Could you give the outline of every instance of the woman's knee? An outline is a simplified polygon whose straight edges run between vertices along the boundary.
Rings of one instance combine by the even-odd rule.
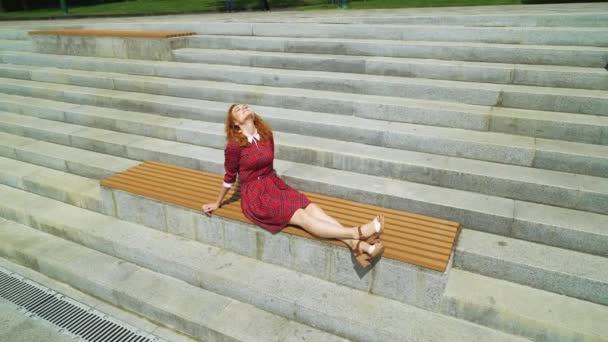
[[[312,203],[310,203],[307,207],[306,209],[308,209],[308,213],[312,216],[326,221],[328,216],[321,207],[316,204]]]
[[[304,209],[308,212],[312,214],[321,213],[324,211],[315,203],[311,203]]]
[[[295,211],[290,220],[290,223],[302,226],[307,222],[309,217],[309,213],[304,210],[306,209],[299,209]]]

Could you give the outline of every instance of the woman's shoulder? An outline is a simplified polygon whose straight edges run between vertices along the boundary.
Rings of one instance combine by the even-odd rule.
[[[225,149],[228,151],[233,151],[237,150],[237,151],[241,149],[241,147],[237,141],[233,140],[228,140],[230,141],[227,141]]]

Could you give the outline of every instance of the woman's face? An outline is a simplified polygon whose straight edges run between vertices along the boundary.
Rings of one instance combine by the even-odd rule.
[[[239,126],[243,124],[247,119],[252,118],[254,113],[248,106],[243,104],[238,104],[240,105],[235,106],[232,111],[232,116],[234,120],[236,125]]]

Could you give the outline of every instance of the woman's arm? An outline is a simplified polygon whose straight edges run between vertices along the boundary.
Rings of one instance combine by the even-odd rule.
[[[203,204],[201,208],[202,208],[203,212],[209,216],[210,216],[211,212],[221,207],[222,202],[225,196],[229,190],[231,188],[225,187],[223,186],[219,193],[218,198],[216,202]]]
[[[216,202],[214,203],[216,204],[218,208],[222,206],[221,205],[225,196],[230,189],[230,188],[223,186],[222,189],[221,189]]]
[[[271,148],[271,149],[273,153],[273,155],[275,150],[274,143],[274,138],[272,132],[271,133],[271,137],[270,135],[269,141]]]
[[[240,159],[240,147],[237,143],[233,142],[229,142],[225,149],[225,160],[224,164],[225,170],[225,174],[223,182],[223,186],[219,194],[216,202],[205,204],[203,204],[202,209],[207,215],[214,210],[220,207],[225,196],[236,180],[238,172]]]

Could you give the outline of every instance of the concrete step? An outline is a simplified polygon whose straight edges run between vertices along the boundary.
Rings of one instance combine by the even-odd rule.
[[[28,30],[16,29],[0,29],[0,40],[29,40],[30,38],[29,33],[28,35]]]
[[[608,307],[540,290],[525,286],[452,268],[442,303],[442,312],[469,321],[513,334],[527,337],[535,341],[608,341]]]
[[[294,21],[277,23],[269,22],[249,22],[245,19],[231,22],[215,21],[188,21],[178,22],[115,23],[110,26],[101,24],[88,26],[117,29],[164,30],[174,30],[178,29],[209,35],[230,35],[239,36],[305,38],[309,37],[320,38],[338,38],[371,40],[376,39],[412,42],[416,41],[473,42],[505,44],[540,45],[608,46],[608,28],[602,27],[499,27],[478,26],[474,27],[457,25],[420,25],[386,24],[382,25],[368,24],[326,24],[314,22],[299,23]]]
[[[55,280],[33,269],[12,262],[6,259],[0,257],[0,267],[19,276],[51,289],[56,292],[66,296],[97,311],[106,314],[111,317],[129,325],[142,332],[153,335],[166,341],[177,342],[195,342],[197,341],[188,336],[172,329],[152,323],[151,321],[131,312],[119,308],[104,301],[86,294],[74,288],[68,284]],[[55,340],[43,339],[39,341],[51,341],[55,342]],[[70,341],[75,341],[72,337]],[[26,339],[24,342],[31,341]]]
[[[604,68],[608,62],[608,49],[600,47],[562,46],[552,46],[450,42],[423,42],[409,41],[340,39],[318,38],[251,37],[240,36],[197,35],[188,38],[189,48],[216,49],[249,50],[272,52],[367,56],[420,58],[431,59],[464,61],[504,63],[548,65],[561,65],[583,67]]]
[[[377,104],[398,101],[402,98],[414,100],[444,101],[437,103],[463,103],[480,105],[608,116],[608,91],[538,87],[511,85],[479,84],[470,82],[464,82],[366,75],[297,71],[242,67],[232,67],[234,73],[216,65],[203,66],[188,64],[182,65],[180,75],[193,75],[191,69],[197,70],[199,76],[210,80],[190,80],[151,76],[129,75],[121,73],[84,71],[41,67],[0,64],[0,76],[44,82],[140,92],[219,101],[229,101],[236,97],[257,98],[256,104],[317,111],[334,105],[333,112],[341,114],[351,114],[366,104]],[[166,76],[161,70],[158,75],[170,77],[176,74],[170,71]]]
[[[517,14],[497,14],[493,13],[487,14],[471,14],[459,15],[451,14],[445,15],[411,14],[407,15],[389,14],[382,15],[373,13],[363,14],[348,13],[349,15],[320,16],[296,18],[290,18],[289,22],[309,23],[344,24],[374,24],[378,25],[387,24],[393,25],[397,24],[410,25],[452,25],[482,27],[552,27],[556,26],[563,27],[608,27],[608,13],[595,12],[581,13],[554,13],[540,14],[532,13],[528,10]],[[254,20],[258,22],[281,22],[280,18],[267,17]]]
[[[608,234],[600,228],[608,223],[607,216],[514,200],[428,185],[420,184],[281,160],[275,160],[275,168],[291,185],[304,190],[338,197],[462,222],[466,226],[500,234],[598,254],[606,255],[605,245],[608,240]],[[11,114],[1,115],[2,121],[2,130],[93,151],[136,160],[156,160],[219,174],[223,173],[223,150],[110,131],[16,115],[12,115],[12,121],[7,119]],[[18,141],[13,144],[7,142],[5,149],[20,154],[20,149]],[[362,189],[360,184],[369,184],[368,188]],[[57,157],[44,157],[50,160]]]
[[[600,27],[478,27],[439,25],[404,25],[386,24],[382,25],[358,24],[339,25],[333,24],[307,23],[268,23],[240,21],[236,22],[216,22],[200,21],[198,22],[185,22],[177,24],[181,29],[209,35],[222,35],[266,37],[307,38],[338,38],[372,40],[379,39],[404,41],[408,43],[418,41],[430,42],[434,41],[447,42],[472,42],[501,44],[575,46],[589,46],[608,47],[608,28]],[[175,29],[175,23],[129,23],[125,24],[114,24],[111,28],[145,29],[154,28],[158,30]]]
[[[326,101],[328,106],[322,109],[313,108],[319,111],[333,110],[337,115],[323,113],[322,117],[327,117],[331,121],[343,121],[343,114],[372,119],[497,132],[536,137],[596,144],[608,144],[608,117],[576,114],[461,104],[433,101],[388,97],[368,96],[357,98],[340,95],[331,100],[318,96],[310,99],[314,101]],[[198,119],[204,117],[217,122],[224,122],[226,109],[230,102],[222,102],[221,96],[201,96],[206,98],[219,99],[220,102],[171,97],[139,95],[135,97],[119,90],[102,92],[90,90],[89,94],[76,93],[78,88],[50,83],[39,84],[35,82],[21,81],[16,79],[31,79],[29,66],[6,65],[1,70],[6,76],[14,79],[3,79],[2,91],[11,94],[28,94],[70,102],[101,105],[114,108],[147,112]],[[108,70],[146,74],[155,74],[156,67],[161,66],[165,74],[174,64],[176,73],[170,75],[180,77],[186,72],[180,69],[184,63],[167,63],[124,61],[99,58],[65,57],[59,59],[53,58],[59,68],[66,61],[73,67],[80,67],[84,69],[97,69],[102,64]],[[267,107],[257,107],[264,110],[265,115],[280,111],[278,118],[283,118],[289,114],[296,117],[320,116],[320,114],[294,109]],[[33,54],[29,56],[21,56],[21,60],[36,59],[30,63],[52,63],[42,55]],[[122,99],[106,100],[105,94],[114,94]],[[53,92],[32,90],[41,87],[57,89]],[[286,106],[276,101],[270,101],[269,105]],[[296,99],[295,104],[307,105],[306,103]],[[116,89],[129,89],[119,85]],[[288,125],[282,129],[290,129]]]
[[[33,51],[33,48],[30,41],[23,40],[5,39],[0,39],[0,51],[25,51],[29,52]]]
[[[98,189],[92,193],[91,192],[85,193],[79,192],[74,189],[78,187],[78,182],[74,182],[75,185],[68,188],[62,185],[61,180],[69,179],[70,174],[63,174],[61,178],[56,176],[59,172],[27,164],[4,158],[0,158],[0,170],[4,170],[0,178],[4,184],[67,203],[99,212],[103,212],[100,208],[102,204],[87,207],[86,203],[101,202],[101,197]],[[124,199],[120,199],[125,206],[117,206],[119,210],[124,210],[128,207],[133,207],[132,203],[127,204]],[[87,200],[74,201],[71,196]],[[115,215],[111,210],[103,213],[110,215]],[[375,291],[382,293],[381,289],[376,286]],[[72,176],[72,179],[78,181],[78,177]],[[170,228],[169,232],[178,233]],[[44,177],[39,174],[46,173]],[[114,205],[109,207],[114,210]],[[283,256],[281,260],[287,260]],[[183,236],[185,237],[194,238],[190,236]],[[35,174],[36,170],[40,171]],[[98,183],[94,184],[99,187]],[[378,276],[378,272],[374,275]],[[149,224],[149,219],[146,220]]]
[[[14,262],[34,269],[56,280],[67,283],[79,290],[127,310],[133,311],[159,324],[167,325],[198,340],[267,341],[287,340],[294,338],[316,340],[343,341],[345,340],[311,327],[303,325],[230,298],[211,292],[164,274],[155,272],[120,259],[7,220],[0,224],[0,234],[2,238],[0,253],[6,258]]]
[[[241,35],[265,37],[314,38],[378,39],[386,40],[415,41],[471,42],[502,44],[591,46],[608,47],[608,28],[598,27],[594,28],[568,27],[475,27],[440,25],[394,25],[389,24],[381,25],[355,24],[344,25],[309,23],[249,23],[245,22],[231,23],[199,23],[196,31],[209,35]]]
[[[464,270],[537,288],[604,305],[608,305],[608,259],[604,256],[597,256],[559,248],[467,229],[463,229],[460,235],[455,254],[454,266]]]
[[[17,166],[16,172],[5,171],[6,180],[0,179],[5,184],[13,187],[34,193],[82,208],[114,216],[120,219],[172,234],[184,239],[194,240],[233,252],[241,255],[284,267],[338,284],[365,291],[369,291],[373,283],[372,291],[376,294],[429,310],[437,310],[441,292],[447,280],[447,274],[427,269],[411,266],[395,260],[387,260],[382,267],[372,272],[357,267],[345,268],[335,264],[338,260],[350,261],[350,254],[342,248],[329,244],[314,241],[294,235],[282,235],[276,240],[264,236],[259,228],[251,224],[244,224],[220,217],[215,217],[201,221],[200,211],[187,209],[118,190],[103,188],[97,190],[102,195],[76,193],[72,190],[64,190],[47,178],[42,180],[24,175],[19,175],[17,171],[26,169],[17,162],[8,158],[8,162],[2,162],[1,166]],[[397,273],[405,284],[418,284],[405,294],[383,279],[391,279]],[[101,205],[87,207],[85,200],[73,201],[69,195],[92,202],[102,202]],[[303,261],[299,259],[310,253],[316,254],[315,261]],[[6,208],[6,215],[17,219],[18,215],[14,210]],[[57,171],[46,169],[51,175]],[[40,168],[33,165],[27,164],[31,168]],[[64,180],[71,175],[63,175]]]
[[[608,237],[602,227],[608,225],[608,216],[541,205],[517,201],[515,209],[514,222],[502,233],[518,238],[585,252],[600,255],[608,256],[605,245],[608,241]],[[63,146],[4,133],[0,133],[0,151],[11,151],[3,156],[10,158],[24,160],[31,163],[33,161],[49,168],[56,168],[62,171],[87,175],[101,173],[108,174],[121,171],[121,167],[125,169],[134,165],[135,161],[126,159],[115,167],[110,159],[123,159],[105,155],[106,158],[91,158],[98,153]],[[75,165],[79,166],[65,169],[63,165]],[[57,198],[67,197],[62,195]]]
[[[230,319],[232,329],[257,329],[260,337],[272,333],[278,335],[276,324],[262,324],[261,319],[276,319],[276,314],[283,317],[282,325],[303,324],[347,338],[359,341],[397,340],[401,341],[420,340],[438,341],[449,335],[453,341],[481,340],[481,336],[497,340],[511,340],[515,337],[378,296],[341,286],[280,267],[244,257],[196,242],[188,241],[165,233],[90,212],[20,191],[10,188],[4,189],[18,197],[18,201],[35,200],[31,204],[40,209],[28,217],[30,224],[47,231],[60,230],[65,238],[88,248],[85,248],[9,221],[0,228],[0,253],[19,263],[36,262],[40,270],[61,281],[68,281],[81,290],[85,288],[124,306],[136,307],[136,303],[146,311],[151,311],[154,306],[163,304],[166,311],[173,312],[184,306],[197,311],[188,313],[181,317],[205,317],[209,314],[215,314],[202,322],[208,322],[208,329],[218,330],[229,323],[218,317],[243,316],[237,309],[260,315],[255,318],[255,323],[238,326]],[[216,306],[222,306],[232,310],[217,313]],[[150,291],[150,282],[162,291]],[[187,325],[171,322],[184,331]],[[274,328],[267,332],[259,327]],[[107,255],[87,249],[94,249]]]
[[[580,175],[450,157],[366,145],[354,142],[347,142],[304,135],[276,132],[276,156],[280,159],[330,168],[380,176],[522,200],[603,214],[608,213],[608,189],[604,178]],[[0,95],[0,110],[57,121],[196,145],[222,149],[225,143],[224,124],[173,118],[135,112],[87,106],[75,106],[59,102],[7,95]]]
[[[29,163],[91,179],[102,179],[108,177],[117,172],[123,171],[131,167],[138,165],[140,162],[133,160],[62,145],[55,144],[30,138],[0,132],[0,155],[4,157]]]
[[[98,180],[88,178],[8,158],[0,157],[0,184],[6,185],[86,209],[114,216],[115,213],[112,207],[104,207],[102,196],[101,188]]]
[[[469,62],[457,61],[445,61],[431,59],[336,55],[233,50],[184,48],[174,50],[175,61],[181,62],[213,64],[296,70],[321,71],[424,78],[459,81],[523,85],[549,87],[608,90],[608,82],[605,69],[593,68],[539,65]],[[7,58],[4,63],[14,63]]]
[[[426,126],[349,117],[348,123],[343,120],[344,116],[269,108],[258,107],[273,126],[279,131],[329,138],[391,148],[494,162],[602,177],[608,175],[607,146],[602,146],[532,138],[486,132],[478,132],[459,129]],[[16,80],[9,80],[0,85],[0,92],[37,97],[42,97],[65,102],[150,112],[166,115],[182,116],[218,122],[225,120],[226,103],[212,103],[190,102],[176,98],[152,96],[142,96],[133,101],[132,93],[81,87],[59,86]],[[8,110],[25,114],[41,112],[35,106],[30,106],[13,101],[8,96],[1,96],[0,104]],[[36,114],[48,119],[63,120],[65,111],[74,106],[58,103],[55,111],[48,110],[44,113]],[[203,116],[196,104],[211,106]],[[595,132],[602,133],[604,127],[596,127]],[[165,105],[171,101],[175,105]],[[193,109],[184,110],[188,106]]]
[[[276,92],[295,91],[317,98],[300,103],[294,95],[289,96],[294,104],[286,107],[293,108],[296,103],[302,107],[318,108],[318,103],[325,98],[341,98],[350,99],[359,96],[363,101],[370,102],[390,101],[395,97],[400,98],[480,105],[608,116],[608,91],[602,90],[570,89],[466,82],[329,72],[295,71],[234,66],[228,70],[222,65],[208,65],[185,63],[168,64],[155,62],[138,64],[145,70],[123,73],[125,69],[134,70],[127,60],[116,67],[104,68],[105,60],[100,64],[85,60],[79,68],[87,71],[74,70],[66,61],[59,61],[57,56],[42,55],[47,59],[54,59],[57,66],[64,69],[60,70],[39,66],[0,64],[0,76],[34,80],[45,82],[116,89],[121,88],[107,81],[118,82],[129,88],[142,92],[139,83],[154,84],[151,92],[161,95],[167,95],[170,88],[175,87],[175,95],[182,97],[210,99],[223,101],[221,97],[210,98],[204,95],[181,94],[177,89],[186,83],[203,91],[211,86],[218,88],[232,88],[238,91],[272,94]],[[341,103],[341,108],[334,109],[336,113],[351,114],[354,109]],[[246,86],[261,86],[254,89]],[[13,59],[12,63],[23,63]]]

